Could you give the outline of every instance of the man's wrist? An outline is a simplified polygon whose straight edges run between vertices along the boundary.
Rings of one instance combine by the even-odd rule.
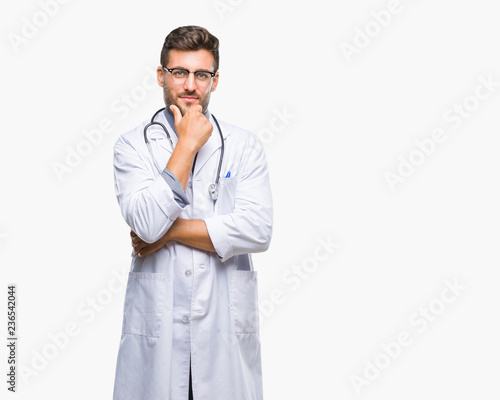
[[[174,240],[176,240],[178,236],[176,234],[178,230],[178,226],[182,223],[182,219],[178,218],[177,218],[171,226],[165,235],[166,242]]]
[[[180,151],[186,155],[192,157],[193,159],[195,155],[199,149],[196,146],[196,145],[188,140],[184,139],[181,137],[178,142],[175,149]]]

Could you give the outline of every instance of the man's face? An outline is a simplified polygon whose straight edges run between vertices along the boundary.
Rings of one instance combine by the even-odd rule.
[[[218,73],[210,81],[206,86],[200,85],[195,79],[194,74],[190,73],[185,82],[176,82],[170,72],[163,70],[161,66],[157,68],[157,74],[158,84],[163,87],[164,99],[167,109],[171,112],[169,108],[172,104],[177,106],[180,110],[183,116],[188,108],[194,105],[201,105],[203,114],[207,111],[211,93],[216,89],[219,77]],[[180,68],[192,71],[196,71],[201,70],[213,72],[214,56],[207,50],[187,51],[174,49],[169,51],[169,61],[165,68]]]

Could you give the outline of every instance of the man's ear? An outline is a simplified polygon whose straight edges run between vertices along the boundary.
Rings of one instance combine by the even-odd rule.
[[[218,84],[219,78],[219,72],[217,72],[214,78],[214,80],[212,85],[211,92],[214,92],[216,89]]]
[[[157,72],[157,79],[158,85],[162,87],[164,86],[163,81],[164,83],[164,71],[162,67],[160,66],[158,66],[156,70]]]

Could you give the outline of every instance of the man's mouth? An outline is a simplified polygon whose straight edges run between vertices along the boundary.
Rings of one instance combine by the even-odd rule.
[[[194,96],[181,96],[181,100],[182,99],[185,101],[192,102],[198,100],[198,98]]]

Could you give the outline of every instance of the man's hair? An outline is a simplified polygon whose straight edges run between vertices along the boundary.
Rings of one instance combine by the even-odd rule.
[[[185,26],[174,29],[165,39],[161,53],[160,60],[161,65],[166,67],[169,59],[169,52],[171,49],[182,50],[195,51],[203,49],[211,52],[214,57],[214,72],[218,71],[219,65],[219,40],[206,29],[198,26]]]

